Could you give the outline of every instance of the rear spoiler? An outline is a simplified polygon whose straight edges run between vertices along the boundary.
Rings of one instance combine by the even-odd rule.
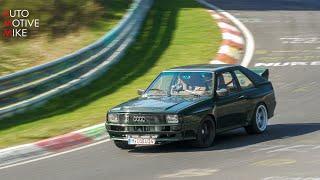
[[[249,69],[259,75],[267,80],[268,80],[269,76],[269,70],[265,68],[249,68]]]

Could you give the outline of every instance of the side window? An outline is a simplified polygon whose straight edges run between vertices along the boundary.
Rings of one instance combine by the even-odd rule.
[[[254,87],[254,85],[250,79],[240,71],[238,70],[236,70],[235,73],[238,79],[241,89],[248,89]]]
[[[236,84],[236,82],[231,73],[229,72],[225,72],[220,74],[217,76],[217,90],[223,89],[227,89],[230,94],[238,91]]]

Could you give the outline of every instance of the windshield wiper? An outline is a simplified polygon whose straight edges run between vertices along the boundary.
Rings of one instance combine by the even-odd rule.
[[[190,93],[193,95],[198,96],[196,97],[201,97],[201,95],[193,91],[187,90],[183,90]]]
[[[153,89],[149,89],[150,92],[150,90],[153,91],[164,91],[164,90],[156,88],[151,88]]]
[[[150,91],[159,91],[165,93],[165,95],[169,96],[170,94],[167,92],[161,89],[156,88],[152,88],[152,89],[147,90]],[[147,94],[147,95],[151,95],[150,94]],[[152,95],[153,95],[155,94],[151,94]]]

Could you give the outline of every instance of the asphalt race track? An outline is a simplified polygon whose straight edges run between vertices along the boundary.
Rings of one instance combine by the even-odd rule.
[[[112,142],[103,143],[95,146],[59,156],[5,169],[0,170],[0,179],[6,180],[15,179],[43,180],[48,179],[68,180],[73,179],[80,180],[132,179],[180,179],[184,178],[197,179],[264,179],[273,180],[301,178],[320,178],[320,65],[316,65],[315,61],[320,61],[320,1],[314,0],[214,0],[215,5],[231,13],[241,20],[254,35],[256,47],[255,54],[249,66],[262,66],[268,63],[271,72],[270,74],[276,90],[278,104],[275,117],[271,119],[268,131],[261,135],[248,135],[241,129],[219,136],[214,146],[207,149],[195,149],[179,144],[174,144],[157,147],[144,147],[128,152],[117,149]]]

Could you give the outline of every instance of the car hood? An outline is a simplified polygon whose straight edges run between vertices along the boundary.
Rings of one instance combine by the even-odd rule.
[[[117,106],[110,110],[110,112],[135,112],[148,113],[146,112],[155,113],[176,113],[183,109],[192,105],[208,99],[211,97],[180,97],[174,96],[166,97],[168,96],[164,96],[162,97],[141,97],[133,99]]]

